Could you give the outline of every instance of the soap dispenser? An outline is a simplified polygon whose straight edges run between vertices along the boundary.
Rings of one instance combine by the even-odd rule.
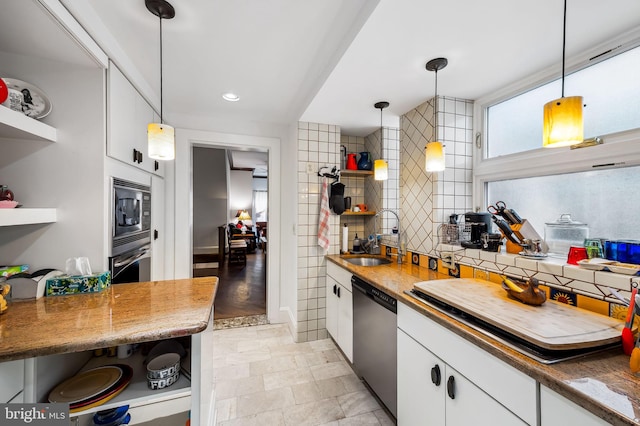
[[[357,232],[353,241],[353,248],[352,252],[355,253],[361,253],[362,251],[361,245],[361,241],[358,237]]]

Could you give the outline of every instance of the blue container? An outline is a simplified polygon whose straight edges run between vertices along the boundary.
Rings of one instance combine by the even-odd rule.
[[[605,241],[605,258],[609,260],[616,261],[617,261],[617,257],[618,243],[617,241],[612,241],[609,240]]]
[[[629,260],[629,263],[638,264],[640,264],[640,242],[636,241],[628,246],[627,252]]]
[[[617,244],[617,256],[616,260],[619,262],[628,263],[628,259],[627,252],[628,243],[625,241],[618,241]]]

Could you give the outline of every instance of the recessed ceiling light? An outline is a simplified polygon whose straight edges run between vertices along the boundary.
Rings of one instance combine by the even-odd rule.
[[[233,93],[226,93],[222,95],[223,99],[228,100],[226,101],[235,102],[240,100],[239,96]]]

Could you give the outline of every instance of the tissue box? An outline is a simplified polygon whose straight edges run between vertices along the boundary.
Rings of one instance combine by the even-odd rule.
[[[83,276],[71,276],[65,275],[47,279],[46,284],[46,296],[74,294],[88,293],[95,292],[99,292],[109,287],[111,283],[110,272],[108,271],[102,273]]]

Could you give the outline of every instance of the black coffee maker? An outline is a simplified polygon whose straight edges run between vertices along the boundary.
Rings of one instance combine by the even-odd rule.
[[[468,240],[461,241],[462,247],[468,248],[479,249],[483,247],[482,234],[490,232],[491,226],[491,214],[484,212],[468,212],[464,214],[464,235],[468,236]]]

